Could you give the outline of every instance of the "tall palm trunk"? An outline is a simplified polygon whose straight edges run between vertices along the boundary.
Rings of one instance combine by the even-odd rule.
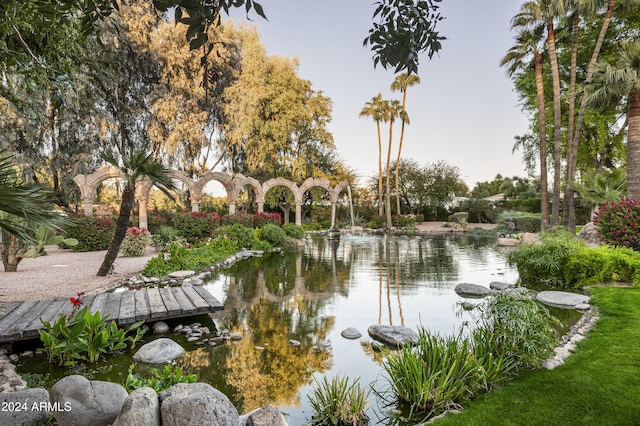
[[[573,200],[573,190],[571,189],[575,180],[575,176],[577,168],[577,154],[582,126],[583,126],[587,103],[587,99],[584,95],[581,102],[577,120],[573,134],[569,131],[569,145],[567,149],[567,167],[565,193],[565,202],[569,199]],[[616,0],[608,0],[607,5],[607,9],[590,61],[588,65],[585,79],[585,83],[589,83],[592,79],[594,67],[596,63],[605,38],[606,33],[610,24]],[[567,217],[567,222],[565,226],[575,229],[575,208],[573,204],[570,213],[572,216]]]
[[[546,123],[544,91],[542,63],[542,59],[541,55],[538,51],[534,51],[534,56],[535,76],[538,104],[539,126],[539,150],[540,172],[541,198],[541,230],[546,230],[549,225],[549,209],[548,186],[547,155],[547,146]]]
[[[382,197],[383,189],[383,183],[382,174],[383,170],[382,165],[382,153],[381,136],[380,123],[378,120],[377,125],[378,144],[379,154],[379,162],[378,160],[379,165],[378,188],[378,210],[379,216],[383,216],[383,201]]]
[[[104,259],[97,273],[97,276],[106,276],[110,271],[116,259],[121,244],[125,237],[127,229],[129,225],[131,211],[133,207],[135,199],[135,188],[130,185],[126,185],[123,191],[119,215],[117,220],[113,238],[109,246]]]
[[[627,146],[627,198],[640,200],[640,89],[636,88],[629,93],[628,100],[628,123]]]
[[[573,10],[572,23],[572,44],[571,53],[570,78],[568,115],[567,148],[566,156],[567,160],[575,154],[572,153],[573,145],[571,141],[574,130],[576,85],[578,43],[579,29],[579,6],[577,2]],[[568,189],[570,182],[569,176],[570,172],[568,166],[566,172],[563,212],[563,225],[568,229],[575,231],[575,202],[573,192]]]
[[[553,195],[551,222],[551,226],[556,226],[559,222],[560,186],[561,182],[561,161],[562,157],[561,132],[561,106],[560,83],[559,72],[556,52],[554,28],[552,20],[547,20],[546,24],[547,30],[547,41],[551,67],[553,86],[554,116],[554,172]]]
[[[392,223],[390,193],[390,159],[392,147],[392,143],[393,127],[394,121],[392,118],[389,123],[389,137],[388,150],[386,164],[386,192],[385,196],[386,204],[386,217],[387,229],[391,229],[393,224]]]
[[[403,145],[403,141],[405,130],[405,121],[404,117],[406,102],[406,88],[403,92],[403,97],[401,109],[403,115],[402,118],[401,128],[401,132],[399,140],[399,145],[397,158],[395,168],[395,180],[396,202],[396,214],[401,214],[400,194],[399,187],[399,169],[402,149]]]

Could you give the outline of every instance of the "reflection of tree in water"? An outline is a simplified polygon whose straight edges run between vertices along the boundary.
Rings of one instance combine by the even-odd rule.
[[[232,349],[225,362],[226,378],[227,383],[235,388],[236,397],[242,404],[244,410],[248,411],[268,404],[283,405],[298,404],[297,397],[298,389],[309,382],[314,371],[323,372],[331,367],[331,352],[317,350],[317,344],[325,340],[335,321],[333,317],[322,317],[318,315],[323,303],[319,301],[294,300],[287,303],[276,303],[263,300],[251,306],[247,311],[226,319],[225,325],[231,330],[246,328],[251,333],[244,339],[231,345]],[[294,346],[289,343],[290,338],[300,342],[300,346]]]

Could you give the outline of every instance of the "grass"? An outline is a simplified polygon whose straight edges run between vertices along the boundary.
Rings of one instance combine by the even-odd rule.
[[[640,288],[596,287],[592,290],[592,303],[599,308],[601,318],[585,340],[579,343],[577,351],[563,365],[553,370],[536,370],[527,372],[505,385],[467,404],[461,414],[451,415],[436,422],[436,426],[451,425],[599,425],[636,425],[640,424],[640,320]]]

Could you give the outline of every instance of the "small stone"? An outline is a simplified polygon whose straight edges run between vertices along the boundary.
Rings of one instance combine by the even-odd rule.
[[[190,343],[199,340],[199,337],[197,337],[191,336],[193,337],[189,337],[185,340]]]
[[[201,333],[206,335],[210,334],[210,329],[207,327],[202,327],[199,329]]]
[[[34,356],[34,352],[30,350],[29,350],[22,352],[20,356],[22,358],[32,358]]]
[[[201,326],[201,323],[197,322],[196,322],[194,323],[193,323],[190,325],[192,329],[193,328],[197,328]]]
[[[263,346],[255,346],[255,349],[261,351],[265,349]]]
[[[172,330],[177,333],[181,332],[181,330],[185,327],[181,324],[178,325]]]
[[[230,339],[235,341],[240,340],[244,337],[243,336],[241,333],[232,333],[228,335]]]
[[[362,335],[360,331],[353,327],[349,327],[341,332],[341,336],[347,339],[351,339],[352,340],[360,338]]]
[[[169,329],[169,326],[163,321],[156,321],[152,326],[152,332],[157,335],[166,333]]]
[[[579,311],[585,311],[590,309],[591,307],[591,305],[587,303],[582,303],[575,305],[574,309],[578,310]]]
[[[215,343],[219,343],[223,341],[224,339],[224,337],[222,336],[217,336],[209,340]]]
[[[371,342],[371,347],[374,351],[375,352],[381,352],[381,351],[385,346],[381,343],[375,340]]]
[[[180,271],[175,271],[167,275],[171,278],[183,279],[195,275],[195,271],[189,270],[184,270]]]
[[[183,334],[187,334],[192,332],[192,328],[189,326],[185,326],[179,331]]]
[[[289,345],[290,344],[295,347],[300,346],[301,344],[300,342],[294,339],[290,339],[289,341]]]
[[[212,347],[217,345],[216,341],[212,340],[214,339],[209,339],[208,342],[209,346],[213,346]]]

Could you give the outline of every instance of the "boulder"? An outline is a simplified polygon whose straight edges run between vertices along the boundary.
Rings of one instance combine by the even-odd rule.
[[[477,298],[484,297],[492,293],[492,290],[486,287],[480,285],[467,283],[460,283],[455,287],[455,291],[460,297]]]
[[[213,425],[222,426],[236,426],[240,424],[240,418],[236,409],[227,397],[221,392],[206,383],[181,383],[173,386],[160,394],[162,426],[171,426]]]
[[[416,332],[409,328],[401,326],[373,325],[368,328],[368,333],[371,338],[379,341],[387,345],[395,348],[407,345],[414,345],[418,343],[418,336]]]
[[[275,406],[268,405],[241,417],[241,424],[245,424],[245,426],[287,426],[288,424],[282,413]]]
[[[54,384],[49,391],[50,402],[62,409],[53,412],[53,416],[60,425],[71,426],[81,426],[85,425],[98,426],[106,426],[112,424],[118,415],[127,396],[126,390],[119,384],[101,381],[90,381],[81,375],[72,375],[63,378]]]
[[[589,304],[590,297],[582,294],[559,291],[542,291],[537,294],[536,299],[542,303],[550,306],[573,309],[578,305],[585,304]]]
[[[177,343],[168,338],[159,338],[142,346],[133,356],[134,360],[146,363],[155,364],[164,364],[180,357],[185,353],[185,349]]]
[[[349,327],[341,332],[341,336],[347,339],[355,340],[356,339],[360,338],[362,335],[360,331],[353,327]]]
[[[593,222],[589,222],[583,226],[581,230],[578,234],[578,237],[584,241],[588,244],[594,246],[600,245],[601,243],[600,235],[599,231],[599,227],[594,224]]]
[[[490,282],[489,287],[491,289],[500,291],[513,287],[513,284],[508,283],[504,282],[497,282],[493,281],[495,282]]]
[[[522,242],[518,239],[514,238],[501,237],[497,239],[496,244],[499,246],[516,246],[520,244]]]
[[[39,426],[47,423],[50,414],[49,409],[56,409],[50,403],[48,390],[40,388],[34,388],[14,392],[0,393],[0,404],[2,408],[0,411],[0,425],[23,426]],[[64,410],[64,407],[59,408]]]
[[[154,389],[147,387],[143,387],[137,389],[127,396],[117,417],[112,426],[128,426],[132,425],[141,426],[161,426],[160,407],[158,396]]]

